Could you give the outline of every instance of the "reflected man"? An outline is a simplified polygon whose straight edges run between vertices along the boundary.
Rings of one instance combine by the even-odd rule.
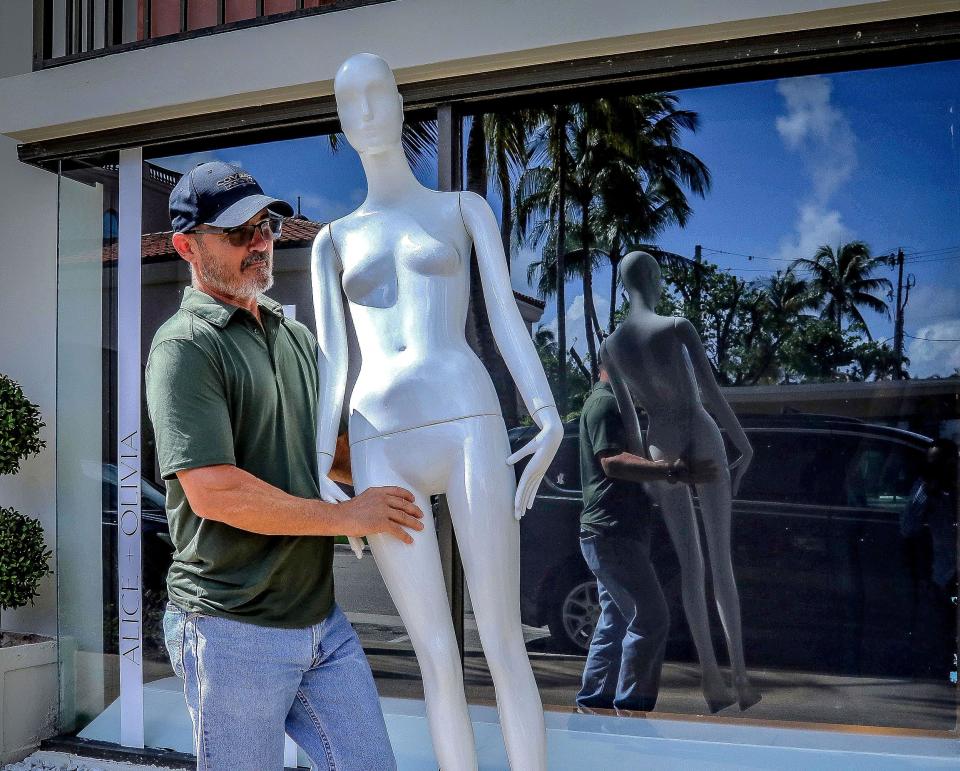
[[[601,361],[599,379],[585,401],[580,418],[580,465],[583,494],[580,543],[585,561],[597,580],[600,614],[591,642],[577,699],[580,710],[609,709],[624,711],[651,711],[656,703],[669,625],[669,612],[650,557],[650,528],[653,502],[642,483],[657,480],[691,483],[711,480],[717,473],[712,463],[699,464],[695,474],[684,461],[653,461],[628,452],[624,426],[606,368]]]

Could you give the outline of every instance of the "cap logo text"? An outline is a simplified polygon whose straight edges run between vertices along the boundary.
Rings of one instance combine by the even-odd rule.
[[[217,186],[225,190],[230,190],[243,185],[250,184],[255,184],[254,178],[250,175],[244,172],[237,172],[222,179],[217,182]]]

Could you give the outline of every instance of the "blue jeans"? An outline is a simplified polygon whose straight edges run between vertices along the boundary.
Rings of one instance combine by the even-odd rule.
[[[596,577],[599,596],[600,614],[590,645],[577,702],[579,707],[644,711],[651,711],[656,703],[669,625],[669,612],[658,580],[649,557],[649,544],[644,541],[622,538],[615,535],[591,535],[581,538],[581,550],[588,566]]]
[[[297,629],[265,627],[199,613],[187,613],[169,602],[163,620],[167,650],[175,673],[184,679],[184,692],[193,724],[198,771],[278,771],[283,768],[283,748],[285,731],[303,749],[317,769],[344,771],[393,771],[396,767],[371,670],[354,630],[338,605],[318,625]]]

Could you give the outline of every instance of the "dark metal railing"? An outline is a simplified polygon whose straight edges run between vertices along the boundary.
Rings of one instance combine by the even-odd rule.
[[[282,11],[268,11],[266,0],[256,0],[254,15],[240,18],[239,3],[235,7],[232,0],[34,0],[34,69],[41,69],[116,52],[205,35],[334,11],[344,10],[392,0],[289,0]]]

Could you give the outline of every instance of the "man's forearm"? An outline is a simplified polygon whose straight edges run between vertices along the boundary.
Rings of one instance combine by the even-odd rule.
[[[635,482],[659,481],[668,479],[671,472],[671,464],[663,461],[653,461],[628,452],[624,452],[617,455],[613,455],[602,458],[601,463],[605,474],[609,477]]]
[[[216,465],[179,472],[178,476],[192,509],[200,517],[225,523],[242,530],[267,535],[339,535],[336,505],[317,500],[300,498],[289,494],[249,473],[232,465]]]

